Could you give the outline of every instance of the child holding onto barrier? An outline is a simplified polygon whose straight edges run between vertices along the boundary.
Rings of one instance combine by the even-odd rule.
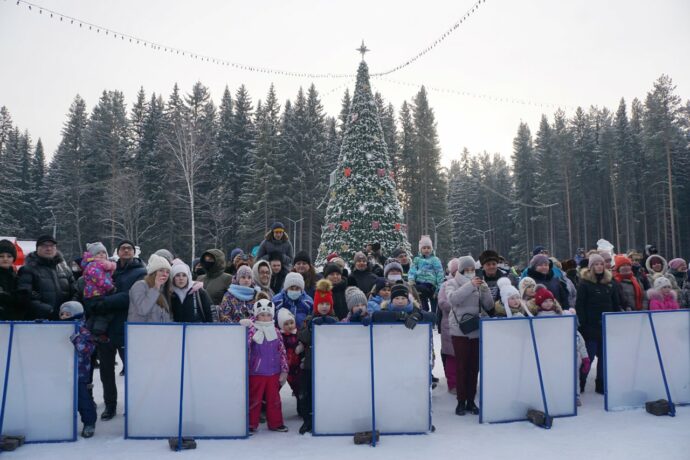
[[[70,301],[62,304],[59,311],[60,320],[67,321],[77,321],[78,332],[74,333],[70,338],[76,350],[78,359],[78,409],[83,425],[81,436],[85,438],[89,438],[93,436],[95,432],[95,425],[97,417],[96,406],[91,390],[92,386],[91,375],[91,357],[96,347],[96,343],[89,329],[85,326],[83,306],[78,302],[74,301]]]
[[[654,287],[648,291],[649,305],[649,310],[676,310],[680,309],[677,299],[677,295],[669,279],[662,276],[656,278],[654,282]]]
[[[338,320],[334,312],[334,303],[332,291],[332,283],[327,279],[322,279],[317,282],[314,298],[313,314],[306,318],[303,325],[298,334],[299,341],[304,345],[305,352],[303,362],[303,368],[299,385],[300,391],[298,398],[298,411],[304,421],[299,430],[300,435],[312,431],[312,383],[311,379],[312,373],[311,361],[312,347],[312,333],[313,325],[332,324],[336,324]]]
[[[108,255],[105,246],[100,242],[87,244],[87,250],[83,255],[81,264],[83,271],[82,277],[84,281],[83,297],[85,300],[105,296],[113,293],[115,289],[112,277],[117,267],[116,263],[108,260]],[[98,342],[108,342],[106,332],[109,324],[113,318],[115,314],[91,314],[86,324]]]
[[[495,306],[496,316],[501,317],[519,317],[532,316],[519,291],[513,286],[508,277],[503,277],[498,280],[497,284],[500,294],[500,299],[495,302]]]
[[[254,304],[253,314],[254,320],[244,318],[239,323],[249,328],[248,338],[249,358],[249,425],[250,433],[254,434],[258,428],[263,400],[266,402],[266,415],[269,431],[287,432],[288,428],[283,424],[282,408],[280,396],[280,387],[286,382],[289,370],[286,351],[280,331],[275,327],[274,316],[275,312],[273,302],[267,299],[261,299]]]
[[[287,381],[295,397],[299,398],[299,382],[301,371],[301,363],[304,347],[299,341],[297,334],[297,329],[294,315],[287,309],[279,309],[277,316],[277,320],[287,354],[288,372]],[[298,403],[298,414],[300,409]]]
[[[354,323],[364,323],[368,324],[370,317],[367,307],[367,299],[365,294],[357,286],[351,286],[346,289],[345,294],[346,302],[348,309],[348,315],[341,322]]]

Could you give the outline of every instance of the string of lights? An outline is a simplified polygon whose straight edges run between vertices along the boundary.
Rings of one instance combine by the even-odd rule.
[[[76,26],[80,29],[103,35],[128,44],[141,46],[155,51],[159,51],[173,55],[243,71],[299,78],[326,79],[355,78],[356,74],[348,73],[328,73],[298,72],[272,68],[263,66],[250,65],[212,56],[182,48],[171,46],[137,36],[124,33],[53,10],[25,0],[16,0],[17,7],[23,5],[27,7],[28,11],[35,12],[40,15],[45,15],[62,23]],[[431,51],[459,28],[486,0],[477,0],[468,11],[434,41],[425,48],[409,59],[383,72],[371,73],[371,77],[388,75],[398,71],[410,65]]]

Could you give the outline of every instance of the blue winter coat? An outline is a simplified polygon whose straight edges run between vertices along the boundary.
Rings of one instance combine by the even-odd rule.
[[[294,315],[297,327],[300,328],[303,324],[306,318],[313,313],[313,299],[303,291],[298,299],[294,301],[288,297],[285,289],[271,299],[275,306],[275,317],[277,322],[278,312],[281,308],[286,308]]]
[[[381,309],[381,303],[385,300],[379,295],[373,295],[369,300],[367,304],[367,310],[369,314],[370,314],[376,311],[380,311]]]
[[[419,255],[414,258],[409,270],[408,279],[410,284],[421,283],[430,283],[434,288],[437,294],[441,285],[445,280],[445,273],[443,267],[439,258],[432,254],[428,256]]]

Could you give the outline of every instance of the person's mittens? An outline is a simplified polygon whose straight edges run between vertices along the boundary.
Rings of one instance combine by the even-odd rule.
[[[422,319],[422,316],[418,311],[407,316],[406,320],[405,321],[405,327],[406,327],[411,330],[415,328],[418,322]]]
[[[252,326],[253,324],[252,320],[248,318],[244,318],[239,321],[239,324],[243,326],[248,328]]]

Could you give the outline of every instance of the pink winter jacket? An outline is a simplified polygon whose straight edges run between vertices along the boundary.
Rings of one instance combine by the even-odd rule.
[[[112,276],[117,267],[116,263],[108,260],[95,260],[92,254],[85,252],[82,259],[83,276],[85,283],[83,297],[86,299],[107,295],[113,291],[114,287]]]
[[[676,294],[673,290],[667,295],[663,295],[658,291],[654,289],[650,289],[648,292],[649,302],[649,310],[676,310],[681,309],[677,301]]]
[[[446,290],[446,285],[452,277],[448,277],[446,281],[441,286],[438,296],[438,306],[443,315],[441,321],[441,353],[447,355],[454,356],[454,352],[449,324],[449,317],[451,309],[450,303],[448,300]]]

